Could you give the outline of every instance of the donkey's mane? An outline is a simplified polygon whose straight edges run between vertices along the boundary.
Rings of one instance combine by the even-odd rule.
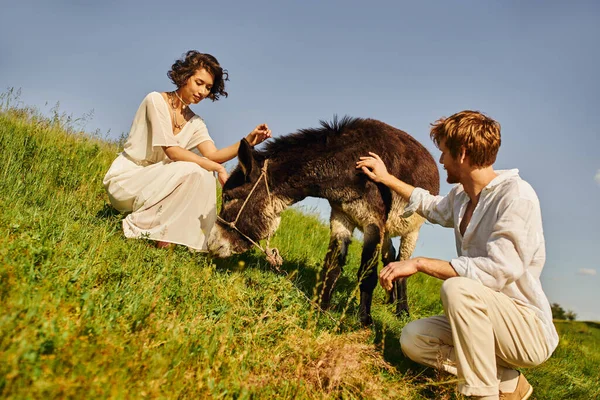
[[[291,150],[297,147],[311,147],[316,146],[321,147],[326,145],[329,138],[340,135],[357,127],[365,121],[363,118],[358,118],[347,116],[347,115],[339,119],[335,114],[331,122],[320,120],[320,127],[316,128],[300,129],[294,133],[276,138],[269,142],[261,153],[264,155],[269,155]]]

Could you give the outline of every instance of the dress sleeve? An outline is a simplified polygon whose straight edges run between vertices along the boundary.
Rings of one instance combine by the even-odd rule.
[[[162,98],[159,99],[160,93],[153,93],[147,97],[146,114],[146,118],[148,126],[148,132],[151,136],[152,147],[157,147],[164,146],[168,147],[175,146],[180,146],[172,131],[171,120],[166,104]]]
[[[206,141],[213,141],[209,134],[207,127],[202,118],[198,117],[194,127],[195,130],[192,137],[187,145],[188,149],[191,149]]]
[[[405,218],[416,212],[430,222],[446,227],[452,227],[454,222],[453,213],[453,201],[456,186],[447,196],[435,196],[430,194],[427,190],[420,188],[415,188],[412,193],[409,202],[405,208],[403,216]]]

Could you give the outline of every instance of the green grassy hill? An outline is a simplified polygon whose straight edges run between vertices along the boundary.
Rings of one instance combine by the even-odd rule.
[[[379,287],[374,296],[374,328],[363,330],[357,320],[356,277],[361,243],[352,243],[348,264],[335,292],[333,311],[319,314],[306,298],[313,298],[315,282],[328,242],[328,229],[316,217],[291,209],[284,213],[281,227],[271,243],[282,252],[284,275],[272,271],[259,253],[249,253],[221,261],[180,248],[160,250],[144,240],[125,240],[120,229],[121,216],[111,210],[100,181],[118,150],[116,145],[74,131],[65,117],[44,118],[33,109],[8,107],[5,96],[0,114],[0,369],[0,398],[181,398],[351,398],[460,399],[452,377],[440,376],[403,358],[397,341],[405,320],[396,320]],[[561,344],[553,357],[541,367],[527,371],[536,399],[600,399],[600,327],[595,323],[560,322]],[[439,281],[419,275],[408,281],[412,319],[440,313]]]

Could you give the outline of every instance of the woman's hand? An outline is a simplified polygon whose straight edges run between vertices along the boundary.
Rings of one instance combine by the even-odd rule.
[[[225,168],[224,167],[218,170],[217,171],[218,175],[218,179],[222,187],[224,186],[229,177],[227,172]]]
[[[370,157],[360,157],[360,161],[356,162],[356,168],[361,170],[371,179],[376,182],[383,182],[388,178],[389,174],[385,165],[379,156],[375,153],[369,152]]]
[[[258,124],[254,129],[246,138],[246,139],[251,146],[255,146],[261,143],[265,140],[272,137],[271,135],[271,131],[266,124]]]

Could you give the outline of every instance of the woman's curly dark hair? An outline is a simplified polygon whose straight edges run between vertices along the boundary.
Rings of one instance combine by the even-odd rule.
[[[179,88],[183,86],[190,77],[194,75],[196,71],[202,68],[206,69],[213,77],[213,85],[209,94],[207,97],[214,101],[218,100],[220,96],[229,96],[225,89],[225,81],[229,80],[227,71],[222,68],[215,57],[206,53],[201,53],[195,50],[190,50],[180,59],[175,62],[167,74],[171,81]]]

